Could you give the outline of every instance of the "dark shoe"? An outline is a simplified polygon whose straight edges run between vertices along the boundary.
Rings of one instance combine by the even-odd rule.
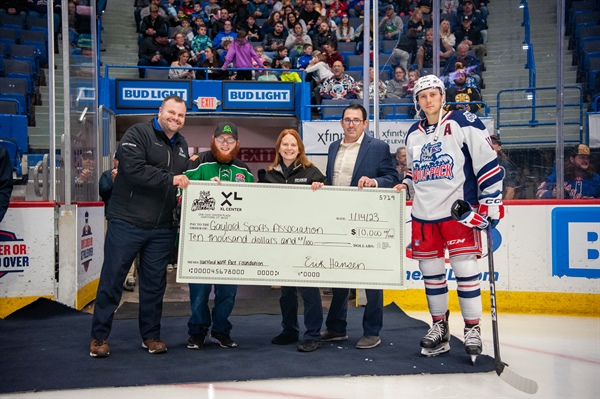
[[[310,339],[306,340],[303,340],[297,347],[298,351],[303,352],[311,352],[316,350],[321,346],[321,342],[315,340]]]
[[[223,348],[234,348],[238,346],[236,342],[231,339],[229,334],[221,333],[211,333],[209,340],[215,343],[216,343],[222,347]]]
[[[98,339],[92,338],[90,346],[90,356],[99,358],[106,357],[110,356],[110,351],[107,339]]]
[[[326,329],[326,330],[321,332],[320,334],[321,336],[321,340],[325,342],[334,341],[340,341],[347,340],[349,336],[345,333],[339,333],[332,330]]]
[[[364,335],[358,342],[356,345],[356,348],[361,349],[369,349],[373,348],[377,346],[381,343],[381,340],[379,336],[370,336]]]
[[[203,349],[205,340],[205,335],[201,334],[191,334],[188,340],[187,347],[189,349]]]
[[[165,353],[167,352],[167,348],[165,343],[163,342],[158,338],[150,338],[143,341],[142,346],[143,348],[147,349],[150,354],[158,354]]]
[[[277,336],[273,338],[272,338],[271,342],[272,344],[281,345],[286,345],[297,342],[299,338],[282,333]]]

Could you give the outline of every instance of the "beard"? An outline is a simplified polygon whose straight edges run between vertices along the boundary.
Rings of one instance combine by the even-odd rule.
[[[237,155],[240,149],[239,141],[236,141],[236,146],[226,153],[222,151],[217,147],[215,141],[214,136],[211,141],[211,151],[213,155],[219,163],[226,164],[230,163]]]

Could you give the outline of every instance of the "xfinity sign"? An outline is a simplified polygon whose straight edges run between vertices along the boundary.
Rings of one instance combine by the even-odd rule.
[[[245,82],[223,81],[223,102],[222,109],[227,110],[294,110],[294,82]]]
[[[163,81],[141,80],[117,80],[116,85],[117,94],[116,99],[116,104],[117,108],[146,108],[157,109],[161,104],[164,98],[171,96],[178,96],[184,100],[188,109],[191,109],[191,82],[187,81]]]

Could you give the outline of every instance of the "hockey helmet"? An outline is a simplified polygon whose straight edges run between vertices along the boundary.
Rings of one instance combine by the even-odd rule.
[[[437,76],[433,75],[425,75],[417,80],[413,91],[414,95],[415,102],[417,102],[418,94],[423,90],[431,88],[438,88],[442,97],[445,97],[445,85]]]

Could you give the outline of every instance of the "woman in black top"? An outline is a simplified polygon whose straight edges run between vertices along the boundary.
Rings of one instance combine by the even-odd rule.
[[[196,74],[196,79],[201,80],[222,80],[227,79],[228,75],[229,75],[227,71],[223,71],[221,68],[223,64],[216,50],[210,47],[205,50],[205,55],[206,59],[198,65],[201,68],[210,68],[207,70],[198,70]]]

